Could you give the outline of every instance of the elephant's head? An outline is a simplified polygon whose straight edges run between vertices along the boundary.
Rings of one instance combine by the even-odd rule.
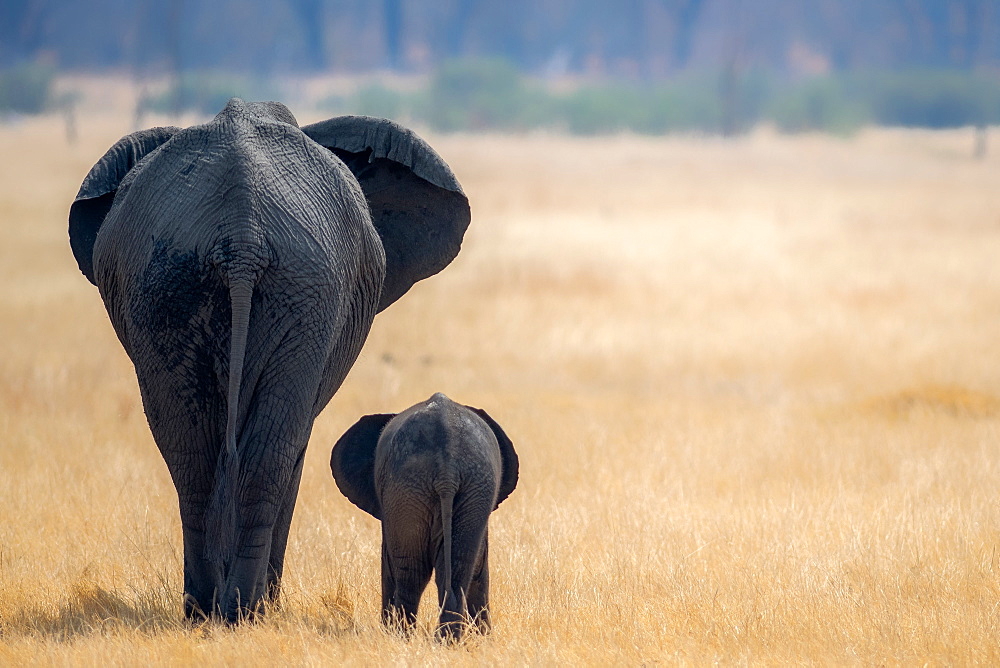
[[[337,117],[298,129],[295,118],[285,106],[275,102],[247,103],[234,97],[216,119],[240,113],[293,128],[340,158],[355,176],[367,200],[372,221],[380,237],[386,255],[386,274],[378,306],[379,312],[402,296],[414,283],[440,271],[456,257],[471,217],[469,202],[453,173],[443,159],[415,133],[389,120],[362,116]],[[72,204],[69,219],[70,243],[81,272],[94,284],[93,250],[96,239],[120,189],[127,186],[129,174],[137,172],[158,151],[168,149],[170,142],[186,131],[176,127],[160,127],[133,133],[119,140],[91,169]],[[292,149],[289,160],[296,159]]]
[[[331,454],[331,469],[338,488],[354,504],[377,519],[382,520],[382,514],[375,485],[374,466],[379,438],[386,426],[398,414],[375,414],[362,417],[336,442]],[[500,477],[499,491],[494,509],[509,496],[516,486],[518,478],[519,461],[511,440],[493,418],[483,409],[465,406],[479,417],[495,435],[499,447],[502,470]]]

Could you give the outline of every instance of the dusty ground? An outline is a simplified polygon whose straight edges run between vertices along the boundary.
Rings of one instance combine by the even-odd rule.
[[[691,138],[430,137],[465,185],[473,206],[474,222],[459,260],[378,317],[361,359],[314,429],[291,537],[284,608],[256,627],[189,629],[180,619],[181,547],[175,493],[145,425],[133,371],[109,324],[96,290],[77,271],[65,236],[67,208],[90,165],[129,127],[127,121],[82,117],[77,144],[68,146],[59,118],[0,126],[0,663],[236,664],[615,664],[665,663],[998,664],[1000,506],[1000,148],[984,161],[971,160],[971,132],[870,131],[850,140],[758,134],[734,141]],[[362,413],[400,410],[438,390],[490,411],[512,436],[521,458],[521,484],[491,520],[495,634],[457,648],[440,647],[424,635],[406,643],[378,627],[378,525],[341,497],[328,473],[329,448]],[[433,615],[430,592],[422,616],[426,628]]]

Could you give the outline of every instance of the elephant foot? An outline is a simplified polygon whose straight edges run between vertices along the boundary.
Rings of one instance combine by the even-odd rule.
[[[244,606],[236,604],[225,607],[221,612],[220,617],[223,622],[229,625],[235,625],[248,623],[253,624],[262,621],[265,616],[266,606],[262,600],[251,606]]]
[[[381,623],[390,633],[394,633],[399,635],[406,639],[410,639],[414,634],[416,627],[416,615],[415,611],[407,611],[401,608],[394,606],[390,606],[382,609],[381,619]]]
[[[262,620],[270,606],[269,606],[265,596],[258,594],[244,599],[241,595],[239,588],[233,587],[221,597],[216,610],[219,618],[226,624],[233,625],[248,623],[256,623]]]
[[[471,627],[465,615],[457,612],[445,610],[441,614],[435,634],[436,639],[441,642],[447,644],[461,641]]]
[[[208,621],[210,616],[205,612],[195,596],[185,592],[183,596],[183,609],[185,617],[193,626],[198,626]]]
[[[481,635],[488,635],[491,631],[491,624],[488,613],[486,614],[481,613],[472,620],[471,627]]]
[[[264,600],[267,607],[272,610],[281,610],[281,604],[280,594],[281,590],[281,583],[279,578],[272,579],[269,579],[265,588]]]

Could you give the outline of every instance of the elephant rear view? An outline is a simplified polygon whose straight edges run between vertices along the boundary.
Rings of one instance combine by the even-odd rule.
[[[288,109],[277,103],[247,103],[235,98],[211,122],[189,128],[157,128],[131,134],[114,145],[88,174],[70,211],[70,242],[81,271],[98,287],[117,335],[135,367],[147,420],[177,490],[184,538],[185,612],[190,617],[219,614],[231,621],[259,611],[261,601],[277,595],[306,444],[315,418],[338,389],[359,354],[376,313],[400,297],[415,282],[442,270],[457,254],[470,219],[467,198],[445,162],[414,133],[384,119],[340,117],[300,129]]]
[[[414,625],[420,598],[434,571],[441,611],[438,636],[458,638],[469,623],[486,632],[489,628],[488,517],[517,485],[518,459],[509,437],[484,410],[460,405],[439,393],[401,413],[364,416],[339,439],[331,453],[331,468],[338,487],[350,501],[382,522],[382,620],[386,625],[399,621],[406,630]]]

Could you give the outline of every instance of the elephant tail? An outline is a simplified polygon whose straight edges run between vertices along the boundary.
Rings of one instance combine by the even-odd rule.
[[[444,610],[449,611],[459,610],[459,602],[452,584],[452,555],[453,504],[455,493],[454,489],[448,488],[439,488],[438,493],[441,506],[442,529],[443,535],[443,576],[442,580],[445,584],[445,590],[442,595],[442,602]]]
[[[230,294],[232,317],[229,374],[227,396],[227,406],[228,410],[224,446],[219,450],[214,487],[205,518],[205,558],[211,562],[229,563],[232,559],[238,525],[237,510],[238,479],[240,474],[240,457],[236,444],[240,393],[248,334],[253,287],[253,280],[233,280],[230,284]]]

